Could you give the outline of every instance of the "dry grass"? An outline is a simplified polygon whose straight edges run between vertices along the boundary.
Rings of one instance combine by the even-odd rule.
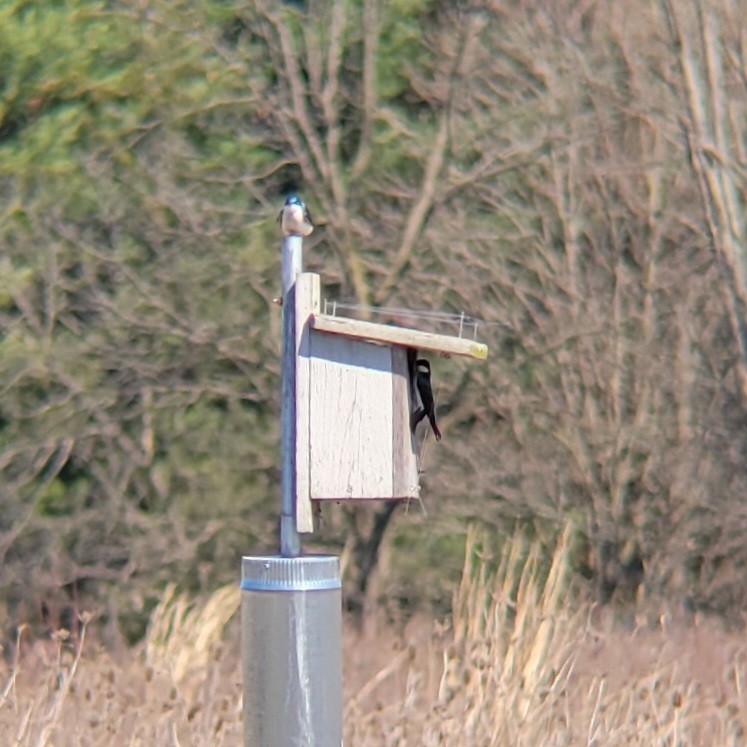
[[[239,589],[226,587],[217,591],[204,606],[196,606],[169,588],[154,612],[145,646],[122,663],[102,648],[85,647],[85,623],[75,637],[64,631],[53,642],[19,647],[23,653],[8,665],[0,710],[0,744],[39,747],[105,746],[200,745],[207,747],[242,744],[239,676],[234,645],[223,646],[222,640],[236,641],[238,629],[226,627],[238,606]]]
[[[528,745],[656,745],[717,747],[745,744],[747,658],[741,633],[727,632],[715,621],[676,625],[669,621],[625,628],[613,622],[609,614],[573,600],[566,560],[567,536],[560,537],[549,569],[541,562],[536,546],[517,534],[496,558],[481,558],[479,538],[472,535],[452,620],[444,627],[418,619],[396,634],[390,627],[364,633],[345,631],[346,675],[345,743],[354,747],[370,745]],[[237,591],[222,588],[202,607],[169,590],[154,614],[146,646],[122,662],[85,641],[86,619],[75,637],[61,632],[54,641],[21,648],[21,655],[5,663],[0,694],[0,745],[49,745],[241,745],[240,673],[238,659]]]

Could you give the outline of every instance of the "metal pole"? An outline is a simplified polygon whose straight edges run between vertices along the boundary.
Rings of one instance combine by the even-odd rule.
[[[281,250],[281,266],[283,305],[283,327],[281,389],[281,504],[280,527],[280,554],[285,557],[297,557],[301,551],[300,537],[297,531],[295,508],[296,480],[296,436],[295,432],[296,414],[295,408],[296,372],[295,284],[297,275],[302,272],[302,240],[300,236],[290,235],[283,238]]]
[[[244,557],[242,567],[242,647],[244,747],[341,747],[342,741],[341,586],[338,557],[311,555],[297,558],[269,557]]]
[[[342,702],[341,589],[339,559],[334,556],[300,555],[301,549],[295,514],[296,480],[296,435],[295,430],[296,352],[295,283],[302,266],[302,239],[296,235],[283,238],[281,253],[283,312],[281,435],[281,491],[280,556],[244,557],[242,561],[242,647],[244,747],[339,747],[342,743]]]

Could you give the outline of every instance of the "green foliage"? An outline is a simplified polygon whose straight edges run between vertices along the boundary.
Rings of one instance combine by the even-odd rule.
[[[601,589],[640,584],[653,597],[684,590],[700,603],[723,605],[734,588],[728,577],[746,561],[738,541],[745,484],[743,401],[732,319],[721,303],[724,280],[708,240],[710,203],[704,202],[680,130],[690,113],[677,67],[681,45],[665,42],[673,28],[636,0],[610,14],[517,4],[501,9],[424,0],[303,4],[233,3],[211,0],[16,2],[0,7],[0,393],[0,590],[14,590],[0,616],[4,626],[33,616],[39,597],[68,593],[103,602],[105,619],[135,638],[159,589],[171,579],[197,590],[233,577],[241,552],[274,547],[277,515],[279,311],[272,301],[279,291],[276,212],[285,191],[302,191],[321,221],[307,245],[306,267],[322,274],[325,293],[366,304],[463,312],[485,320],[478,333],[492,348],[485,367],[450,361],[433,366],[445,441],[428,447],[423,482],[427,513],[421,524],[396,513],[386,588],[399,597],[444,606],[460,566],[465,524],[478,519],[498,537],[519,520],[543,529],[542,544],[572,516],[573,566]],[[735,107],[743,100],[738,45],[723,20],[724,74]],[[368,538],[340,513],[314,540],[333,550]],[[32,588],[17,591],[32,557]],[[745,202],[736,181],[734,210]]]
[[[446,531],[441,527],[436,528],[430,523],[430,531],[421,531],[430,522],[411,519],[393,528],[391,534],[391,547],[397,562],[396,573],[392,574],[391,581],[383,590],[378,602],[396,617],[409,615],[417,609],[425,607],[440,616],[447,612],[450,606],[454,585],[459,579],[463,565],[465,545],[465,532]]]
[[[230,98],[238,77],[217,60],[210,37],[188,34],[199,15],[191,4],[156,3],[146,23],[127,5],[81,2],[67,4],[16,4],[2,8],[3,104],[0,126],[0,190],[12,196],[0,217],[2,243],[0,373],[4,395],[0,433],[3,456],[2,486],[8,502],[1,531],[10,533],[0,583],[9,584],[17,572],[9,557],[23,558],[24,537],[44,537],[35,547],[45,559],[34,581],[34,595],[56,594],[57,579],[64,576],[82,593],[91,568],[111,579],[124,566],[146,568],[145,585],[151,588],[172,575],[194,578],[198,564],[216,564],[204,583],[233,571],[237,558],[271,527],[275,469],[277,364],[264,365],[277,352],[269,300],[277,272],[265,249],[245,256],[246,197],[233,177],[249,164],[268,164],[268,156],[246,144],[246,134],[233,132]]]

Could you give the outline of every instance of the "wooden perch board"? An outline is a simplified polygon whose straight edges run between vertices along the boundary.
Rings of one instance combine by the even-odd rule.
[[[416,348],[420,350],[470,357],[479,360],[487,359],[488,349],[486,345],[472,340],[393,326],[322,314],[313,314],[309,320],[310,326],[315,330],[385,344]]]

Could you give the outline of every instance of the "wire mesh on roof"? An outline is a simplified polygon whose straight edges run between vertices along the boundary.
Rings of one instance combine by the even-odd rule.
[[[476,340],[479,326],[484,322],[462,312],[458,314],[424,310],[408,309],[389,307],[376,307],[325,299],[323,309],[325,315],[338,316],[343,316],[416,329],[442,334],[447,334]]]

